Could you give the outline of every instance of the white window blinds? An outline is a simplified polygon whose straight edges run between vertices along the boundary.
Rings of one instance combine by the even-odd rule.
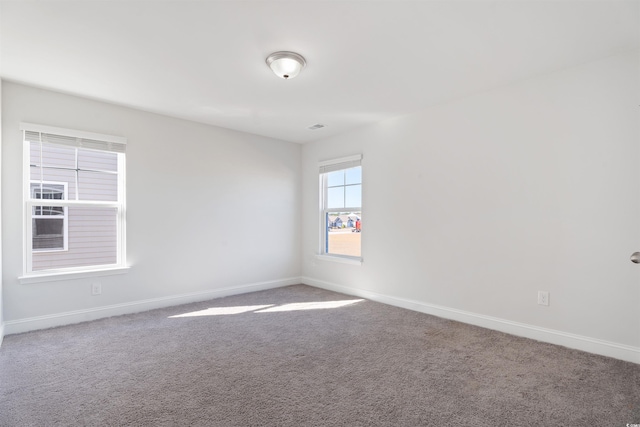
[[[94,150],[98,150],[119,153],[124,153],[126,148],[126,138],[115,136],[99,134],[68,129],[58,128],[34,124],[22,123],[21,128],[24,132],[24,140],[28,142],[40,142],[66,146],[76,147]]]

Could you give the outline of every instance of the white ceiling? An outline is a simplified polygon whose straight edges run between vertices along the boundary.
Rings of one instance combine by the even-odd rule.
[[[0,1],[0,77],[9,80],[218,126],[300,143],[339,134],[383,119],[393,117],[545,73],[555,71],[628,50],[640,48],[640,0],[624,1],[505,1],[264,1],[122,1],[22,1]],[[294,80],[277,79],[265,63],[267,55],[280,49],[301,53],[307,60],[307,68]],[[319,122],[326,125],[323,129],[313,131],[306,128]]]

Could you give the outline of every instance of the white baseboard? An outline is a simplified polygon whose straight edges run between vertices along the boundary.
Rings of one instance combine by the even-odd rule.
[[[94,308],[14,320],[5,321],[1,327],[7,335],[42,329],[93,320],[120,315],[133,313],[194,302],[205,301],[211,299],[292,285],[301,283],[301,277],[294,277],[249,284],[218,289],[170,296],[130,302]],[[4,335],[0,334],[0,339]]]
[[[563,346],[609,357],[640,364],[640,348],[606,341],[593,338],[535,326],[460,310],[392,296],[336,284],[308,277],[302,277],[302,283],[307,285],[368,299],[374,301],[436,316],[482,327],[514,335]]]
[[[4,323],[0,321],[0,348],[2,345],[3,340],[5,333],[5,327]]]

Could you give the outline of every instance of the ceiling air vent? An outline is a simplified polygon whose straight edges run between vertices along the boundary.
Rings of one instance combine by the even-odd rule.
[[[307,129],[314,130],[320,129],[325,127],[325,125],[323,124],[319,124],[319,123],[308,127],[309,128]]]

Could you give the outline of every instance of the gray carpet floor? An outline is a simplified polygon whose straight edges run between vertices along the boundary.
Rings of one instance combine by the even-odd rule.
[[[640,365],[542,343],[373,302],[302,285],[298,285],[45,330],[7,336],[0,350],[0,426],[483,426],[622,426],[640,422]]]

